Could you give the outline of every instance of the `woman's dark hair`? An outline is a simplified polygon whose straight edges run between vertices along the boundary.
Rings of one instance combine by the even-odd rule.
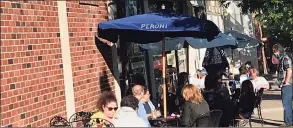
[[[124,97],[121,102],[121,107],[130,107],[134,109],[135,111],[137,107],[138,109],[138,104],[139,102],[137,98],[132,95],[127,95],[129,96]]]
[[[207,77],[205,79],[205,89],[208,90],[213,89],[218,87],[218,85],[221,85],[221,81],[222,79],[220,75],[214,75],[216,76],[211,75],[207,75]]]
[[[240,76],[241,75],[243,75],[247,73],[247,70],[245,66],[241,66],[239,69]]]
[[[253,84],[250,80],[246,80],[242,82],[241,93],[254,93],[254,89]]]
[[[101,111],[103,111],[103,106],[106,106],[108,103],[113,102],[117,103],[117,100],[115,95],[114,92],[110,91],[104,91],[106,92],[102,92],[102,93],[99,97],[97,104],[97,109]]]
[[[251,61],[248,61],[244,64],[246,65],[250,65],[251,66],[252,65]]]
[[[182,87],[187,84],[188,84],[189,80],[189,74],[185,72],[182,72],[178,74],[178,86]]]

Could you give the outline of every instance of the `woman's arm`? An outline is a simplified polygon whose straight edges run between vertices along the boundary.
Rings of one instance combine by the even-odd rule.
[[[186,102],[183,106],[183,108],[181,118],[181,123],[183,126],[187,126],[190,127],[190,114],[191,112],[189,108],[187,103]]]

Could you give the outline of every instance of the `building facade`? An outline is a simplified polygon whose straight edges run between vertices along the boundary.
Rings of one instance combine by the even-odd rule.
[[[190,1],[194,7],[200,6],[205,8],[206,15],[206,19],[214,22],[222,32],[230,30],[234,30],[240,33],[245,34],[251,37],[258,39],[255,29],[254,25],[255,25],[253,16],[251,14],[245,15],[241,13],[241,9],[237,5],[239,1],[230,1],[230,4],[228,8],[225,8],[221,6],[219,1],[215,0],[214,1],[204,0],[190,0]],[[227,49],[225,51],[227,55],[227,58],[230,64],[230,72],[233,72],[234,74],[238,74],[238,68],[247,61],[251,61],[256,68],[259,64],[258,57],[259,56],[258,49],[255,47],[251,48],[247,48],[235,50]],[[189,68],[192,74],[196,72],[196,69],[201,69],[206,49],[194,49],[190,47],[189,53],[190,57]]]
[[[78,111],[91,111],[95,110],[96,102],[101,91],[106,90],[114,90],[114,87],[117,83],[113,75],[111,47],[106,44],[97,41],[95,37],[97,33],[97,24],[108,19],[107,1],[1,1],[1,85],[1,127],[9,126],[12,127],[48,127],[51,118],[57,115],[69,118],[74,113]]]

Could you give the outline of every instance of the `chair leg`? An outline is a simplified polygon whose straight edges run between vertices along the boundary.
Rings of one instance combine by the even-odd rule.
[[[260,121],[261,119],[261,124],[263,128],[264,123],[263,116],[262,118],[261,106],[259,104],[258,108],[259,116]]]
[[[250,118],[248,119],[250,128],[252,128],[251,119]]]

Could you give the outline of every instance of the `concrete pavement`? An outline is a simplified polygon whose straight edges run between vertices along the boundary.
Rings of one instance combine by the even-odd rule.
[[[263,96],[263,100],[261,105],[262,109],[262,114],[264,121],[264,127],[277,127],[282,124],[283,124],[283,111],[281,99],[281,93],[279,88],[275,87],[273,87],[273,90],[265,91]],[[252,120],[252,127],[261,127],[261,122],[258,118],[257,111],[255,108],[254,113]],[[246,127],[249,127],[249,125],[246,125]]]

